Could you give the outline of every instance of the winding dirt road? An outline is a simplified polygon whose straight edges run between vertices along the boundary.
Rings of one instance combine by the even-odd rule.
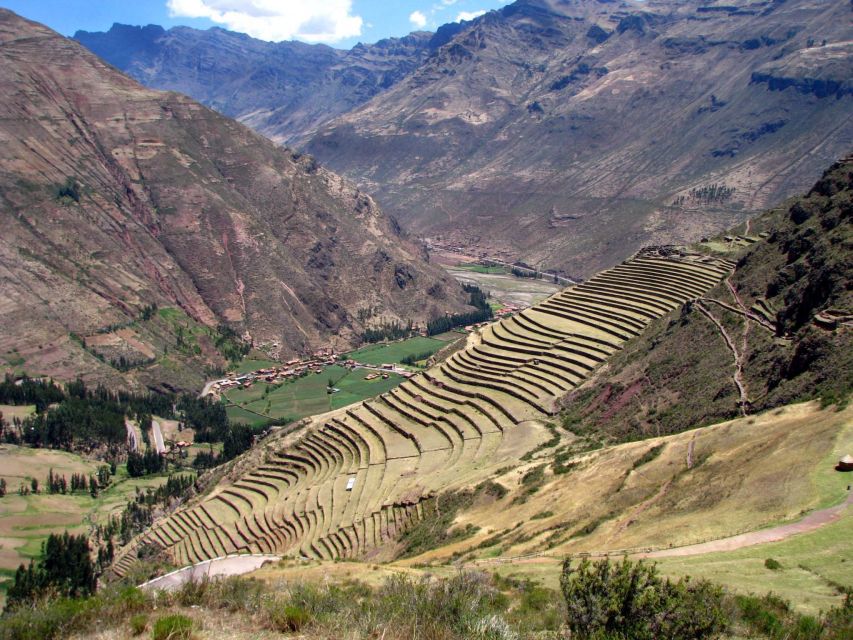
[[[636,555],[645,558],[672,557],[687,556],[726,551],[731,551],[745,547],[772,542],[782,541],[793,535],[812,531],[839,519],[847,507],[853,503],[853,491],[851,491],[844,502],[828,508],[815,511],[796,522],[702,543]]]

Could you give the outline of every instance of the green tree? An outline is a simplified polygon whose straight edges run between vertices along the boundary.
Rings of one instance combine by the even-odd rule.
[[[620,563],[612,563],[607,559],[592,563],[587,558],[574,568],[569,558],[564,561],[561,578],[561,587],[567,606],[568,624],[574,636],[580,639],[613,640],[652,640],[662,638],[673,640],[695,640],[720,636],[726,626],[726,617],[723,607],[723,596],[720,588],[705,581],[692,581],[688,578],[675,582],[659,577],[655,564],[633,563],[626,558]]]
[[[20,565],[15,575],[14,581],[7,593],[7,609],[28,603],[49,594],[54,594],[65,597],[79,597],[93,594],[96,589],[96,575],[87,538],[83,535],[70,535],[67,531],[62,534],[51,534],[42,546],[42,556],[38,562],[31,561],[28,566]]]

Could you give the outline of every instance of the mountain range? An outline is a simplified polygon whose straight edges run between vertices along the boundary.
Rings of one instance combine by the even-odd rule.
[[[73,379],[77,375],[104,382],[116,380],[115,360],[128,378],[146,384],[168,381],[174,386],[200,382],[205,365],[222,366],[220,347],[231,339],[240,339],[275,357],[304,352],[323,346],[355,345],[368,324],[423,322],[439,314],[465,309],[463,289],[443,271],[427,263],[422,246],[406,239],[370,198],[351,183],[318,166],[312,158],[285,150],[237,123],[181,95],[150,90],[112,68],[72,40],[4,10],[0,13],[0,86],[5,97],[0,110],[2,233],[0,240],[0,312],[4,328],[0,353],[15,370]]]
[[[345,52],[294,43],[269,44],[221,31],[134,29],[134,44],[126,45],[128,27],[115,26],[108,34],[77,33],[77,38],[107,60],[151,86],[179,89],[245,122],[272,139],[298,145],[364,188],[407,230],[438,244],[456,246],[470,254],[521,260],[583,277],[622,259],[644,244],[693,241],[720,231],[808,187],[829,164],[853,145],[850,24],[851,4],[842,0],[649,0],[520,0],[472,21],[443,27],[434,35],[418,33]]]

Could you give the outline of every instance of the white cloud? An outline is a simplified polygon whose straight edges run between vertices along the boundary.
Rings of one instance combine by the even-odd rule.
[[[480,10],[478,11],[463,11],[458,14],[455,19],[455,22],[469,21],[481,16],[485,14],[487,10]]]
[[[420,11],[416,10],[409,15],[409,20],[415,28],[421,29],[425,27],[427,23],[427,17]]]
[[[241,32],[266,41],[276,41],[296,39],[312,42],[334,42],[361,35],[363,23],[361,16],[352,14],[352,0],[312,0],[308,2],[289,0],[167,0],[167,6],[172,17],[206,18],[231,30]]]

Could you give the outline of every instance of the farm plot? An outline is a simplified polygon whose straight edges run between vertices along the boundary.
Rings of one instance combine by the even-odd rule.
[[[396,342],[370,345],[345,355],[363,364],[378,365],[386,363],[399,363],[408,358],[419,358],[425,354],[431,355],[446,346],[447,340],[418,336]]]
[[[230,419],[254,426],[261,426],[271,420],[290,421],[336,409],[388,391],[404,379],[398,375],[390,373],[388,379],[363,380],[367,372],[361,368],[351,371],[341,366],[329,366],[318,374],[312,374],[279,384],[255,383],[252,387],[229,391],[224,398],[228,404],[226,411]],[[329,381],[339,392],[328,393]]]
[[[0,476],[7,482],[7,493],[0,501],[0,572],[0,590],[4,589],[3,575],[11,577],[15,568],[40,554],[41,544],[50,534],[67,530],[73,533],[85,533],[91,523],[105,523],[110,516],[120,512],[139,488],[156,487],[165,482],[165,476],[130,479],[123,465],[119,466],[111,485],[94,499],[86,492],[71,494],[49,494],[44,491],[45,480],[50,470],[69,479],[72,474],[96,475],[102,463],[86,460],[77,455],[61,451],[2,445],[0,449]],[[30,489],[33,478],[39,482],[39,494],[19,495],[18,489],[22,485]]]

